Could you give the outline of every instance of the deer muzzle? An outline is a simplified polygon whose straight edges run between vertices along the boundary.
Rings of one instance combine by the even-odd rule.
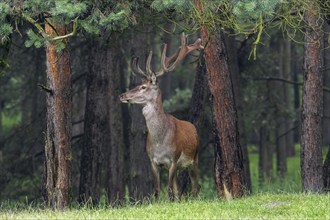
[[[127,97],[126,93],[124,93],[120,95],[119,96],[120,101],[124,103],[128,103],[129,102],[129,98]]]

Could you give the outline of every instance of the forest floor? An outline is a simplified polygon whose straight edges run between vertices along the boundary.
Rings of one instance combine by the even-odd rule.
[[[268,194],[264,193],[249,196],[239,199],[228,201],[214,199],[214,200],[201,199],[189,200],[178,202],[172,202],[162,201],[139,205],[130,205],[119,208],[114,208],[105,206],[96,208],[81,207],[79,208],[73,208],[63,211],[56,211],[28,206],[23,207],[15,206],[7,207],[3,204],[0,209],[0,219],[89,219],[330,219],[330,194],[306,194],[296,193]]]

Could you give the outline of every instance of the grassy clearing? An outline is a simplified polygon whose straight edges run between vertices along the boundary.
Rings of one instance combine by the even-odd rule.
[[[113,208],[105,206],[96,208],[73,208],[62,212],[28,206],[22,207],[15,206],[7,207],[3,204],[0,209],[0,219],[257,219],[330,219],[330,194],[319,195],[315,194],[259,194],[231,201],[198,199],[179,202],[171,202],[163,201],[134,206],[129,205],[119,208]]]
[[[330,220],[330,194],[305,194],[301,193],[301,184],[299,162],[299,156],[288,158],[288,173],[284,181],[277,180],[274,168],[274,179],[261,185],[258,182],[258,170],[257,166],[258,162],[257,154],[251,153],[250,156],[251,174],[253,185],[253,194],[240,199],[236,199],[231,201],[220,200],[216,199],[213,179],[207,179],[201,180],[202,187],[199,199],[193,200],[187,200],[179,202],[168,202],[165,189],[161,195],[161,200],[158,202],[147,203],[138,205],[127,204],[119,208],[115,208],[105,205],[105,198],[100,205],[94,208],[74,206],[66,211],[54,211],[40,206],[40,204],[29,204],[28,198],[26,204],[7,202],[0,204],[0,219],[88,219],[322,219],[326,219]]]

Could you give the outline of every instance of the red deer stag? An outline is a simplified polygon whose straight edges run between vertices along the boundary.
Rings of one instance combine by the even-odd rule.
[[[131,63],[131,68],[133,72],[143,77],[144,79],[142,84],[120,95],[121,102],[126,103],[143,104],[143,112],[148,130],[147,144],[146,149],[151,162],[151,167],[154,179],[155,197],[158,198],[160,190],[160,180],[159,167],[164,166],[169,169],[168,194],[171,200],[178,196],[177,179],[176,181],[177,170],[188,168],[192,186],[192,195],[197,197],[198,187],[198,150],[199,140],[195,126],[189,122],[177,119],[171,115],[165,113],[163,109],[162,102],[161,91],[157,84],[157,78],[167,72],[173,71],[180,61],[182,61],[186,55],[197,49],[203,49],[200,38],[193,45],[187,45],[185,36],[183,32],[181,39],[181,47],[170,57],[166,57],[167,44],[165,44],[163,50],[161,60],[161,66],[160,70],[156,72],[152,71],[150,66],[152,55],[152,51],[150,51],[146,64],[146,71],[141,70],[138,64],[138,58],[134,57]]]

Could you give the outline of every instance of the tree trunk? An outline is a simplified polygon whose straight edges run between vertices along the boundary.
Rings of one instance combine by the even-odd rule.
[[[286,156],[287,146],[286,138],[287,134],[287,129],[286,116],[287,110],[282,106],[286,106],[285,98],[288,94],[287,93],[288,88],[286,83],[280,81],[276,82],[276,86],[277,94],[278,98],[276,106],[276,144],[276,164],[277,164],[276,168],[278,176],[282,179],[284,179],[287,171],[287,154]],[[279,78],[284,78],[285,65],[284,54],[285,47],[283,41],[281,41],[279,50],[278,55],[279,53],[279,70],[278,74]]]
[[[300,122],[299,118],[300,112],[300,87],[298,84],[294,84],[293,87],[294,87],[293,91],[294,103],[294,107],[295,119],[293,123],[295,128],[294,131],[294,143],[299,143],[300,139],[300,125],[299,127]],[[298,82],[298,73],[301,72],[299,68],[298,70],[298,65],[299,65],[297,61],[298,60],[297,51],[295,44],[292,44],[291,62],[292,68],[291,66],[292,72],[292,78],[294,82]]]
[[[119,44],[118,35],[113,33],[111,36],[111,43],[107,53],[106,60],[105,64],[106,64],[109,77],[109,82],[107,99],[109,100],[110,134],[109,156],[107,167],[107,185],[108,199],[111,204],[115,205],[119,205],[123,203],[124,199],[125,192],[124,175],[124,146],[123,125],[122,110],[121,103],[119,97],[121,90],[121,76],[120,61],[121,63],[120,57],[123,57],[123,55],[120,51]]]
[[[252,187],[250,171],[250,167],[248,151],[245,128],[244,117],[244,106],[242,101],[243,97],[241,89],[242,87],[241,80],[241,76],[239,70],[238,58],[237,47],[235,44],[235,38],[226,35],[226,42],[229,48],[232,48],[228,52],[228,61],[232,79],[234,95],[238,118],[238,124],[239,138],[240,144],[242,148],[243,158],[244,171],[246,179],[247,190],[252,193]]]
[[[323,146],[328,145],[330,145],[330,96],[330,92],[325,92],[324,95],[324,102],[323,100],[324,106],[323,125]],[[329,35],[325,35],[324,40],[325,45],[324,48],[328,48],[324,50],[324,65],[325,69],[324,76],[324,86],[330,88],[330,49],[329,51],[330,44],[328,40]],[[324,24],[325,28],[325,32],[328,33],[330,32],[330,24],[326,23]]]
[[[323,166],[323,176],[324,188],[326,192],[330,192],[330,143],[329,145],[328,152],[325,160]]]
[[[292,111],[293,107],[292,106],[291,95],[292,97],[291,91],[292,91],[291,87],[287,84],[285,84],[285,88],[284,99],[285,104],[284,106],[286,110],[285,111],[285,116],[284,114],[285,122],[285,130],[286,156],[294,156],[295,154],[294,141],[294,133],[292,129],[293,128]],[[292,80],[291,73],[291,65],[292,61],[291,60],[292,58],[291,53],[292,55],[291,48],[291,41],[288,39],[284,39],[284,47],[282,59],[283,59],[283,77],[288,80]]]
[[[86,99],[83,142],[81,157],[79,195],[79,202],[85,202],[90,201],[94,204],[98,204],[100,197],[100,183],[101,161],[101,150],[105,150],[108,148],[109,138],[109,129],[108,102],[107,98],[108,90],[108,82],[107,69],[104,63],[106,63],[106,54],[107,50],[105,44],[106,40],[104,35],[97,41],[92,41],[90,48],[91,48],[90,55],[91,62],[86,78],[86,85],[87,89],[86,94]]]
[[[316,1],[309,1],[308,8],[304,14],[305,23],[307,24],[305,36],[304,74],[304,78],[302,102],[301,123],[301,165],[302,187],[305,192],[323,192],[322,165],[322,151],[321,147],[322,141],[322,125],[323,103],[323,74],[321,70],[323,64],[321,51],[322,49],[322,34],[319,17],[319,13],[315,13],[320,10]]]
[[[138,105],[131,105],[129,110],[130,116],[130,131],[129,138],[130,142],[129,153],[129,184],[128,186],[130,199],[134,201],[141,201],[145,199],[150,197],[152,190],[152,179],[151,172],[150,161],[147,155],[146,148],[147,127],[146,126],[145,119],[142,113],[142,106]],[[142,69],[145,65],[146,57],[146,45],[149,43],[145,41],[148,39],[145,34],[139,34],[134,36],[132,44],[133,50],[133,55],[140,57],[139,62]],[[136,76],[132,75],[131,82],[132,87],[137,85],[142,81]]]
[[[193,88],[190,107],[188,112],[188,116],[185,120],[189,121],[195,125],[200,139],[201,139],[203,117],[202,112],[203,114],[205,103],[206,105],[207,100],[206,100],[210,93],[208,89],[207,74],[206,66],[204,57],[201,57],[201,61],[198,65],[196,73],[194,86]],[[182,194],[188,194],[188,188],[190,181],[189,175],[187,170],[184,170],[179,173],[178,180],[178,184],[180,188]],[[201,146],[199,146],[199,147],[201,151]],[[199,156],[200,158],[200,153]]]
[[[271,148],[269,127],[266,123],[266,125],[262,125],[259,130],[259,140],[258,147],[259,151],[258,170],[258,177],[259,185],[263,185],[266,182],[270,181],[273,177],[272,175],[273,167],[272,162],[273,164],[272,153],[273,153]]]
[[[328,93],[330,92],[324,93],[324,108],[323,129],[323,146],[328,145],[329,146],[327,155],[323,165],[323,173],[324,187],[326,192],[330,192],[330,134],[330,93]],[[329,87],[330,87],[330,49],[325,49],[324,52],[325,71],[324,78],[324,86]],[[325,48],[329,48],[330,45],[326,36],[324,39],[325,44]],[[326,23],[325,26],[325,30],[328,34],[330,30],[330,24]]]
[[[171,73],[167,73],[163,75],[160,81],[160,87],[162,92],[162,96],[163,100],[166,100],[170,98],[171,82],[172,75]],[[171,37],[172,35],[168,33],[169,32],[171,32],[172,27],[173,29],[173,24],[169,21],[165,23],[164,28],[167,32],[164,32],[163,36],[163,40],[167,45],[168,51],[170,51],[172,43],[171,44],[172,39]]]
[[[56,46],[54,42],[50,42],[46,48],[47,66],[47,127],[45,149],[45,155],[46,159],[45,166],[45,190],[46,188],[45,198],[49,206],[56,209],[63,209],[68,207],[70,202],[71,178],[71,149],[70,145],[71,137],[71,76],[69,51],[65,48],[59,52],[56,51]],[[55,24],[50,25],[46,23],[45,26],[45,33],[52,36],[59,34],[60,36],[65,34],[66,26]]]
[[[235,103],[231,78],[229,70],[227,53],[223,34],[219,28],[215,31],[214,35],[209,35],[208,31],[206,27],[202,27],[201,34],[203,41],[208,43],[204,50],[204,54],[208,73],[208,83],[209,85],[213,103],[213,114],[215,122],[216,139],[219,141],[219,145],[216,145],[215,171],[216,185],[218,196],[227,198],[240,197],[244,195],[247,189],[246,180],[244,172],[242,150],[239,141],[239,136],[237,124],[237,111],[235,107]]]

